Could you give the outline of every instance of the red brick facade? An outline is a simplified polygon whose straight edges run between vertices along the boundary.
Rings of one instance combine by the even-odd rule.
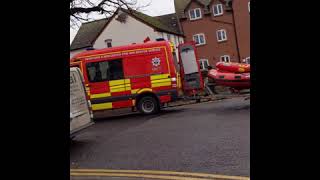
[[[233,5],[235,19],[236,29],[238,36],[237,36],[240,52],[240,56],[241,60],[246,59],[244,58],[250,57],[250,17],[249,4],[250,0],[234,0]]]
[[[223,0],[213,0],[210,4],[206,6],[200,3],[196,0],[192,0],[185,9],[185,16],[188,18],[181,18],[180,23],[184,33],[185,37],[185,41],[192,41],[195,34],[203,33],[205,36],[205,44],[197,46],[199,58],[202,59],[208,59],[210,65],[214,67],[216,63],[220,61],[221,57],[222,56],[226,55],[230,56],[231,62],[238,62],[250,56],[250,16],[248,8],[248,4],[249,0],[233,0],[234,18],[236,28],[236,32],[234,28],[232,11],[227,11],[228,7],[226,5]],[[189,11],[196,8],[201,8],[201,18],[196,20],[190,20]],[[221,3],[223,11],[222,15],[214,16],[213,9],[213,5],[216,5]],[[218,42],[217,35],[217,30],[225,30],[227,39],[221,42]],[[238,49],[237,45],[236,40],[238,40]],[[240,60],[238,58],[240,55]]]

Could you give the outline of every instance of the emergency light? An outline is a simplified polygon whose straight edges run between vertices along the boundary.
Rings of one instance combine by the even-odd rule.
[[[88,51],[93,50],[96,50],[92,47],[90,47],[85,49]]]

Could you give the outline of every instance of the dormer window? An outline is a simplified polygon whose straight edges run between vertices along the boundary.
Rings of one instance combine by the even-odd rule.
[[[202,17],[201,13],[201,9],[199,8],[195,8],[197,9],[193,9],[189,10],[189,14],[190,20],[195,20],[203,18]]]
[[[222,4],[215,4],[217,5],[213,5],[213,15],[215,16],[219,16],[223,15],[223,8]]]
[[[106,39],[105,42],[105,44],[107,48],[111,48],[112,46],[112,39]]]

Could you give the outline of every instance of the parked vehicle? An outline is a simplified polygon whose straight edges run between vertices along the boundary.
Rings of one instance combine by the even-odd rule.
[[[77,133],[93,124],[93,116],[92,114],[90,101],[85,90],[84,81],[82,74],[79,68],[73,67],[74,68],[70,68],[70,138],[73,138]]]
[[[130,107],[138,109],[141,113],[148,114],[157,113],[164,104],[178,100],[178,92],[181,86],[180,74],[180,64],[177,60],[172,44],[167,41],[157,41],[139,44],[135,44],[97,50],[92,50],[80,53],[74,56],[70,61],[70,66],[79,67],[83,73],[87,91],[92,103],[92,107],[93,111],[100,111],[104,110]],[[199,63],[193,58],[197,63],[190,63],[199,69]]]

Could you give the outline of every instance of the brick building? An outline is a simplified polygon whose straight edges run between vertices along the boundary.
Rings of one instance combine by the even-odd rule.
[[[195,41],[197,45],[198,53],[202,69],[206,69],[207,65],[214,66],[218,61],[233,62],[246,62],[250,63],[250,1],[248,0],[175,0],[175,9],[180,23],[180,27],[185,36],[185,41]]]

